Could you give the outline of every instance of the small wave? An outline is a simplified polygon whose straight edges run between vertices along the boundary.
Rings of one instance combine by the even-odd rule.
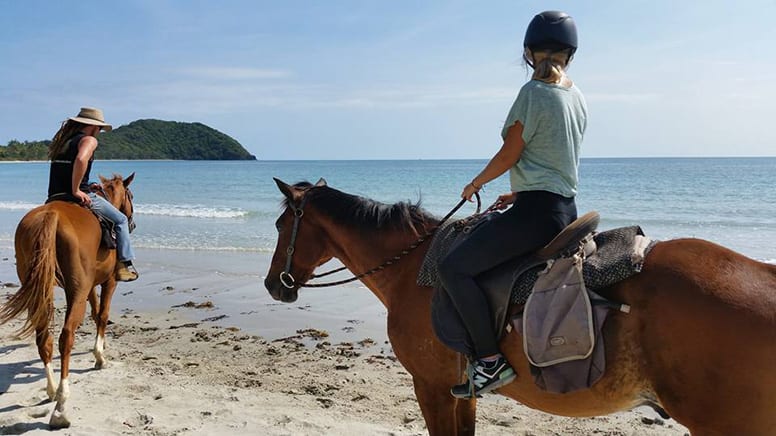
[[[197,251],[212,251],[235,252],[244,252],[248,253],[252,252],[265,253],[273,253],[275,248],[253,247],[216,246],[199,246],[180,244],[148,243],[141,243],[133,243],[134,248],[161,250]]]
[[[177,217],[198,218],[242,218],[249,215],[249,211],[240,209],[220,207],[212,207],[197,205],[170,205],[148,204],[135,205],[135,213],[142,215],[151,215]]]
[[[0,210],[30,210],[40,205],[40,204],[29,203],[16,201],[11,202],[0,202]]]

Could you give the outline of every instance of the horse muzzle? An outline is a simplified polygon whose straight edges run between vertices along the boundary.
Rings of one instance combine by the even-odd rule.
[[[278,277],[274,278],[267,277],[264,282],[266,288],[274,300],[286,303],[291,303],[296,301],[298,297],[298,292],[299,286],[293,282],[289,282],[287,278],[282,279]]]

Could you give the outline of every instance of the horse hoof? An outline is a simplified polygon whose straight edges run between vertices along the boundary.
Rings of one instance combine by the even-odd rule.
[[[94,365],[94,369],[99,370],[106,368],[108,366],[107,362],[103,361],[96,361]]]
[[[59,412],[55,408],[50,419],[49,426],[53,429],[59,429],[66,428],[70,427],[70,422],[63,412]]]

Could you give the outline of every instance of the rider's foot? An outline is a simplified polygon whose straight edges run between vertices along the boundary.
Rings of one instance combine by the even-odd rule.
[[[139,276],[139,275],[131,261],[121,261],[116,272],[116,278],[118,281],[129,282],[136,280]]]
[[[467,372],[468,378],[466,382],[456,385],[451,388],[451,393],[454,397],[466,399],[472,398],[483,394],[504,386],[512,382],[516,377],[516,373],[503,356],[499,356],[496,360],[489,362],[479,359],[468,365]]]

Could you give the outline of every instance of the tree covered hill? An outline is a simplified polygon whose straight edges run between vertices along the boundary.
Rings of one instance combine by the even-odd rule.
[[[96,159],[120,159],[124,160],[139,159],[204,160],[256,160],[255,156],[251,155],[239,142],[227,135],[200,123],[190,123],[147,119],[135,121],[109,132],[102,132],[98,138],[100,144],[95,153]],[[0,160],[46,160],[48,146],[51,140],[39,141],[21,141],[12,140],[5,146],[0,145]]]

